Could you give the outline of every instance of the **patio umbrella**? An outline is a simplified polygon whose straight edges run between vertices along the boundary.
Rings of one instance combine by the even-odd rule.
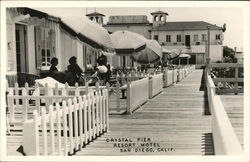
[[[171,51],[167,56],[168,61],[169,60],[173,60],[177,58],[178,58],[181,53],[181,51],[177,49],[175,49],[171,50]]]
[[[190,58],[192,57],[188,54],[183,53],[179,55],[179,65],[180,63],[180,59],[183,58],[187,58],[187,64],[189,64],[189,58]]]
[[[170,54],[172,52],[166,48],[162,48],[162,54]]]
[[[116,54],[131,54],[135,52],[139,52],[141,50],[145,49],[146,45],[145,40],[146,42],[146,38],[143,36],[139,34],[133,32],[127,31],[116,31],[110,35],[114,48],[116,52]]]
[[[110,36],[107,30],[100,25],[95,22],[91,21],[87,19],[83,19],[78,17],[69,17],[63,16],[62,18],[61,16],[60,27],[62,28],[68,32],[72,34],[71,35],[78,37],[81,41],[86,43],[95,48],[100,49],[108,49],[113,48]]]
[[[92,21],[88,20],[87,19],[83,28],[82,28],[78,34],[78,38],[82,41],[86,43],[91,45],[91,46],[96,48],[103,49],[107,48],[108,49],[112,49],[113,47],[112,43],[111,38],[107,30],[100,25]]]
[[[154,63],[158,61],[159,61],[162,56],[162,48],[156,40],[146,40],[146,48],[143,50],[139,52],[134,53],[132,56],[133,59],[137,62],[141,64],[145,64]]]

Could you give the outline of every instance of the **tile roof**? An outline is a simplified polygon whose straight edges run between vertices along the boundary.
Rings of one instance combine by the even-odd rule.
[[[166,24],[155,27],[152,27],[153,32],[154,31],[156,30],[169,31],[186,30],[206,30],[208,25],[210,25],[210,29],[221,30],[222,30],[222,27],[220,27],[216,25],[211,24],[203,21],[188,21],[186,22],[166,22]]]
[[[97,12],[93,12],[93,13],[86,14],[86,16],[106,16],[102,14]]]

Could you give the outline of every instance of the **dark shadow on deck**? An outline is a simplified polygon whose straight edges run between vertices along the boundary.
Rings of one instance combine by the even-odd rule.
[[[203,69],[202,77],[201,78],[201,82],[200,86],[199,91],[206,91],[206,87],[205,78],[205,67],[201,69]]]
[[[209,108],[208,99],[207,92],[204,92],[204,106],[203,115],[211,115]]]
[[[203,133],[202,136],[202,152],[204,152],[204,155],[215,155],[214,150],[213,138],[212,133]]]

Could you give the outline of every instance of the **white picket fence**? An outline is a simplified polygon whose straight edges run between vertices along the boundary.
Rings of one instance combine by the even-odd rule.
[[[223,104],[219,95],[216,95],[215,88],[215,86],[211,77],[209,74],[206,74],[206,83],[208,96],[209,108],[212,115],[212,120],[213,140],[215,152],[216,155],[234,155],[243,154],[243,150],[230,121],[225,110],[225,108]]]
[[[162,74],[152,75],[154,76],[150,77],[149,82],[149,97],[150,99],[153,98],[153,97],[161,92],[163,88],[163,74],[161,73]]]
[[[48,84],[45,84],[45,87],[39,87],[36,83],[35,87],[28,87],[28,84],[25,84],[25,87],[18,87],[18,85],[16,82],[15,87],[7,87],[7,93],[8,91],[7,100],[7,104],[9,112],[8,117],[10,124],[20,124],[27,119],[32,117],[33,110],[36,109],[38,112],[38,114],[41,114],[41,107],[43,106],[48,110],[49,105],[54,104],[57,102],[61,102],[64,100],[75,97],[76,96],[81,96],[90,92],[96,91],[97,89],[101,89],[106,88],[105,86],[101,86],[97,85],[93,87],[89,87],[87,84],[85,87],[79,87],[77,83],[74,87],[69,87],[67,83],[66,82],[65,87],[58,87],[58,84],[55,84],[54,88],[49,87]]]
[[[27,120],[23,123],[23,145],[24,151],[26,155],[53,155],[51,156],[60,155],[71,155],[75,153],[75,151],[81,150],[82,147],[90,142],[108,130],[108,92],[107,89],[105,89],[98,91],[94,94],[93,92],[83,96],[74,97],[73,102],[72,99],[68,99],[68,101],[63,101],[61,107],[58,102],[55,106],[49,105],[49,113],[46,113],[45,108],[42,108],[42,113],[40,117],[37,111],[38,110],[34,110],[33,119]]]

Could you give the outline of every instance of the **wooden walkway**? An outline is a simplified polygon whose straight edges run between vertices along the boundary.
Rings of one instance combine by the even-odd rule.
[[[226,95],[220,95],[221,98],[224,106],[225,108],[230,121],[239,140],[242,146],[243,149],[244,147],[244,123],[243,125],[244,117],[244,104],[243,100],[244,94],[241,93],[237,95],[230,94]]]
[[[214,155],[212,136],[211,121],[211,115],[206,115],[208,109],[207,100],[204,91],[199,91],[201,82],[202,70],[196,70],[186,78],[177,84],[168,88],[164,88],[162,93],[150,100],[131,115],[110,115],[110,128],[109,132],[98,138],[93,142],[86,146],[83,150],[76,153],[77,156],[94,155],[163,155]]]

